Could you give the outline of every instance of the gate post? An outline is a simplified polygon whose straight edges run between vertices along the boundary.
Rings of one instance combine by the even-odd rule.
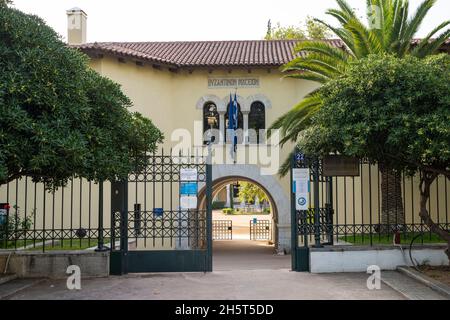
[[[296,150],[291,158],[290,183],[291,189],[290,187],[291,201],[291,262],[293,271],[298,271],[297,264],[297,260],[298,238],[298,227],[296,205],[295,200],[294,187],[293,174],[293,170],[295,167],[295,162],[296,158],[297,150]]]
[[[319,159],[315,159],[313,165],[314,175],[314,221],[315,239],[315,243],[314,248],[322,248],[321,241],[320,236],[321,238],[321,233],[320,210],[320,206],[319,191],[320,193],[319,184],[320,177],[319,168]]]
[[[99,213],[98,222],[98,245],[96,250],[94,251],[99,252],[104,252],[110,250],[105,246],[104,245],[104,218],[103,201],[104,197],[103,192],[104,192],[103,185],[104,181],[99,181],[99,200],[98,209]]]
[[[207,254],[207,259],[206,272],[213,272],[213,251],[212,253],[213,247],[213,238],[212,231],[213,227],[212,216],[212,147],[210,142],[208,146],[208,154],[206,166],[206,220]]]
[[[110,274],[115,275],[122,275],[128,273],[127,257],[128,249],[128,181],[111,182],[111,210],[112,214],[111,221],[111,226],[115,225],[115,219],[116,213],[120,213],[120,225],[119,229],[120,235],[120,246],[118,251],[112,249],[115,248],[115,244],[111,242],[110,270]],[[115,237],[112,233],[111,237],[115,242]],[[111,229],[114,233],[115,227]]]
[[[302,272],[310,272],[310,255],[308,243],[308,232],[307,219],[303,217],[306,216],[308,211],[297,211],[296,202],[296,198],[294,188],[293,170],[296,168],[303,168],[309,166],[309,160],[303,155],[297,147],[291,160],[291,237],[291,247],[292,269],[293,271]],[[304,234],[304,242],[302,246],[299,246],[299,227],[301,223]]]
[[[328,237],[328,245],[334,245],[334,238],[333,229],[334,219],[333,214],[334,216],[333,203],[333,178],[328,176],[327,181],[327,193],[326,214],[327,231]]]

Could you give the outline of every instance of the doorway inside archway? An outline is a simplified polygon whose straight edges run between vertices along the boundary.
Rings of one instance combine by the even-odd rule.
[[[213,270],[217,271],[230,270],[284,269],[290,269],[290,257],[278,252],[276,245],[278,236],[277,224],[278,218],[277,205],[268,191],[263,186],[252,180],[244,177],[226,177],[213,182],[212,194],[213,198],[212,208],[213,228]]]
[[[258,242],[267,242],[268,245],[274,245],[275,241],[275,223],[273,206],[267,193],[256,184],[249,181],[237,180],[232,183],[227,184],[215,189],[213,201],[212,205],[213,209],[213,239],[217,241],[232,240],[248,240]]]

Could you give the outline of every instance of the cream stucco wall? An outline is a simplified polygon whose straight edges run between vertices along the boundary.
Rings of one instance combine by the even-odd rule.
[[[202,96],[213,95],[225,100],[234,89],[208,89],[207,77],[259,77],[261,87],[248,89],[238,89],[238,95],[245,98],[262,93],[270,101],[273,107],[266,110],[266,127],[270,126],[279,116],[286,112],[316,86],[311,82],[283,78],[281,73],[276,69],[271,69],[269,74],[268,69],[252,69],[251,74],[248,73],[248,69],[233,69],[230,74],[228,70],[214,70],[196,69],[191,73],[186,70],[175,73],[163,68],[159,70],[147,65],[139,66],[132,61],[119,62],[115,57],[105,57],[101,59],[93,59],[91,63],[92,68],[122,85],[122,88],[126,95],[130,97],[134,105],[133,110],[137,111],[150,118],[164,133],[166,137],[162,147],[166,148],[174,146],[175,142],[170,141],[170,136],[173,131],[181,128],[189,130],[193,133],[195,121],[202,121],[203,111],[195,107]],[[284,160],[292,146],[287,145],[280,153],[280,161]],[[287,194],[289,189],[289,182],[287,178],[281,179],[277,177]]]

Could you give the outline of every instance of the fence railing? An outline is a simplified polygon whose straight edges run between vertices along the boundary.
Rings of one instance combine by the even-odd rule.
[[[395,235],[399,235],[401,243],[409,245],[413,240],[415,244],[446,243],[432,232],[429,227],[425,225],[420,217],[420,176],[409,176],[403,173],[388,174],[381,172],[377,164],[371,164],[366,161],[360,161],[360,175],[353,177],[326,177],[322,175],[322,165],[320,161],[315,166],[311,164],[311,184],[318,183],[318,191],[316,200],[315,188],[311,186],[310,201],[312,208],[308,211],[297,211],[298,244],[302,246],[320,243],[324,244],[345,245],[382,245],[393,244]],[[431,187],[430,199],[427,204],[427,208],[434,221],[443,229],[449,230],[450,205],[449,180],[444,176],[439,176]],[[315,220],[317,214],[313,207],[319,203],[318,221]],[[305,167],[305,163],[297,163],[297,167]],[[313,175],[317,167],[319,175]]]
[[[127,212],[128,218],[127,237],[129,242],[132,241],[134,247],[142,249],[160,250],[164,249],[203,248],[206,243],[206,210],[197,210],[193,211],[183,210],[157,212],[155,211],[141,211],[135,210]],[[113,223],[111,232],[112,238],[112,249],[118,249],[119,245],[117,243],[121,237],[121,223],[123,219],[122,213],[113,211],[112,215]]]
[[[6,209],[2,212],[3,217],[0,221],[0,249],[27,250],[75,250],[103,248],[104,243],[110,243],[110,220],[109,207],[110,183],[99,184],[79,178],[71,179],[66,186],[60,188],[53,192],[46,189],[44,183],[35,183],[31,177],[24,177],[0,186],[0,200]]]
[[[250,221],[250,240],[255,241],[266,241],[264,240],[271,241],[272,239],[272,221],[270,220],[261,220],[253,219],[251,220]]]
[[[212,232],[213,238],[213,240],[233,240],[233,224],[232,226],[233,221],[231,220],[213,220],[212,226],[213,228]]]

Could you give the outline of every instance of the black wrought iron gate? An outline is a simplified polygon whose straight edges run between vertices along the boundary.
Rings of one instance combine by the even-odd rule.
[[[111,221],[111,253],[110,266],[111,274],[118,275],[130,273],[159,272],[212,272],[212,218],[211,195],[211,165],[207,163],[207,158],[202,156],[176,156],[160,154],[162,155],[149,155],[143,164],[134,172],[129,175],[128,181],[112,183],[111,208],[112,212]],[[204,208],[200,208],[198,192],[201,188],[206,188],[206,199]]]
[[[333,197],[332,178],[324,176],[322,172],[322,164],[321,160],[308,157],[298,151],[294,155],[291,161],[291,216],[292,270],[301,272],[310,271],[310,242],[313,247],[319,248],[325,245],[332,245],[334,240],[333,229]],[[309,176],[311,188],[308,196],[309,208],[305,210],[297,210],[295,183],[293,173],[294,169],[309,169]]]

